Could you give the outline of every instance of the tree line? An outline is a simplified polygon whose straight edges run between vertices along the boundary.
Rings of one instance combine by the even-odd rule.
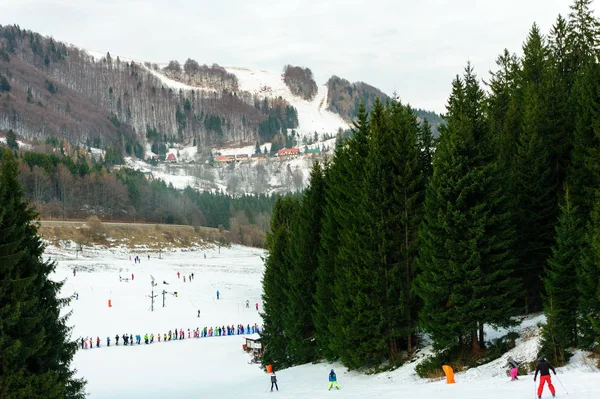
[[[182,224],[220,228],[231,230],[232,241],[254,246],[263,246],[269,217],[275,200],[273,196],[263,195],[244,195],[234,197],[221,192],[199,192],[190,187],[182,191],[159,179],[149,180],[142,172],[127,168],[110,171],[101,163],[93,162],[82,156],[73,157],[60,153],[47,154],[22,150],[16,159],[19,175],[25,197],[33,204],[42,218],[81,219],[96,215],[105,220],[135,222],[148,222],[170,224]],[[9,148],[0,146],[0,162],[9,153]]]
[[[557,364],[564,364],[574,348],[594,349],[600,335],[600,173],[600,143],[598,139],[600,87],[600,22],[592,13],[590,0],[575,0],[567,19],[559,16],[549,35],[544,36],[534,23],[523,45],[521,57],[506,50],[497,58],[498,69],[483,86],[470,64],[453,81],[439,138],[434,140],[429,123],[418,125],[416,111],[394,99],[375,102],[369,114],[361,104],[352,136],[337,146],[332,162],[313,168],[310,185],[300,199],[288,197],[277,199],[267,237],[263,290],[265,333],[263,362],[280,368],[322,359],[339,360],[350,369],[393,367],[411,358],[424,332],[432,339],[437,358],[472,361],[485,357],[490,347],[483,327],[508,327],[516,323],[515,316],[543,311],[546,315],[540,352]]]

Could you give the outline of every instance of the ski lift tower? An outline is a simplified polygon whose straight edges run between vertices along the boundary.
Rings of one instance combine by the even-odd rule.
[[[158,296],[156,295],[154,295],[154,290],[153,292],[154,287],[158,284],[155,282],[155,278],[151,275],[151,295],[149,296],[151,299],[151,311],[153,311],[154,307],[154,298]]]

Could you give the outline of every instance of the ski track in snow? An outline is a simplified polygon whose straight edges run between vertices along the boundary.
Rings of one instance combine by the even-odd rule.
[[[166,250],[158,260],[158,254],[146,248],[135,250],[119,247],[111,249],[96,247],[84,251],[83,256],[76,257],[74,250],[49,246],[44,255],[58,262],[53,279],[65,281],[61,294],[67,296],[77,291],[80,297],[63,310],[73,312],[68,323],[73,326],[73,338],[101,336],[101,348],[78,350],[73,361],[78,375],[88,380],[87,390],[91,399],[155,399],[168,397],[185,398],[258,398],[271,395],[269,376],[255,364],[249,364],[250,356],[241,350],[245,336],[214,337],[155,343],[148,345],[114,346],[114,335],[164,333],[169,330],[221,325],[263,323],[254,306],[257,301],[262,311],[261,282],[263,273],[262,250],[238,246],[218,249],[210,246],[188,250]],[[431,354],[431,347],[425,347],[418,352],[415,360],[393,371],[370,375],[348,370],[339,364],[322,363],[302,365],[277,372],[280,391],[273,394],[280,398],[300,399],[333,397],[362,398],[479,399],[534,398],[533,375],[521,376],[519,381],[511,382],[506,375],[505,356],[482,366],[456,374],[454,385],[418,378],[414,366]],[[558,377],[552,376],[558,398],[579,399],[596,398],[600,374],[585,352],[577,352],[567,366],[557,369]],[[539,337],[537,324],[544,321],[543,316],[535,316],[524,320],[515,330],[523,334],[509,354],[522,363],[535,359]],[[153,292],[178,291],[179,296],[166,295],[166,306],[162,308],[162,295],[156,296],[154,313],[150,311],[151,275],[158,283]],[[327,392],[327,375],[330,368],[336,369],[341,391]],[[508,331],[487,329],[487,338],[498,338]],[[119,275],[130,278],[132,272],[135,276],[133,281],[119,283]],[[194,272],[194,281],[183,283],[183,276]],[[136,264],[128,259],[139,255],[142,263]],[[107,335],[111,337],[111,348],[105,348]],[[217,289],[221,295],[220,301],[214,297]],[[546,387],[543,398],[551,397]],[[73,278],[72,269],[77,266],[77,274]],[[250,310],[245,307],[246,299],[250,301]],[[112,307],[108,308],[108,299],[112,300]],[[183,275],[177,279],[177,270]],[[196,317],[200,308],[201,318]]]

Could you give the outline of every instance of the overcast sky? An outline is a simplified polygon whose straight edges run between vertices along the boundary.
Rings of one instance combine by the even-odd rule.
[[[395,91],[403,101],[417,107],[444,112],[452,78],[461,71],[469,59],[480,77],[487,79],[489,69],[495,69],[495,58],[505,48],[520,54],[522,43],[533,22],[537,22],[544,34],[549,31],[558,14],[568,15],[570,0],[256,0],[0,0],[0,25],[14,24],[92,50],[144,61],[163,62],[176,59],[183,63],[189,57],[201,63],[256,68],[281,71],[285,64],[310,67],[319,85],[334,74],[352,81],[364,81],[390,94]]]

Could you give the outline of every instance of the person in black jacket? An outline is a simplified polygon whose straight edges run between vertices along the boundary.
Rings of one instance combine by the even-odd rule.
[[[540,375],[540,383],[537,391],[538,399],[540,399],[543,391],[544,384],[547,383],[553,397],[555,397],[555,389],[551,381],[550,371],[551,369],[555,376],[556,372],[552,365],[548,363],[544,357],[541,357],[538,362],[538,365],[534,377],[534,382],[535,382],[539,371]]]
[[[271,375],[270,380],[271,378],[271,392],[273,391],[273,387],[274,385],[277,391],[278,391],[277,379],[274,371]]]

